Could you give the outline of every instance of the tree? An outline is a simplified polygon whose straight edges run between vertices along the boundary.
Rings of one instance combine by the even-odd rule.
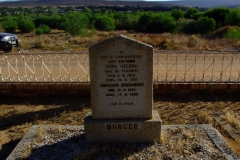
[[[196,21],[191,19],[182,19],[182,20],[177,22],[177,28],[180,30],[178,31],[184,33],[188,34],[192,34],[197,33],[196,26]]]
[[[221,8],[216,8],[210,9],[206,11],[205,12],[203,15],[204,16],[208,16],[206,17],[213,18],[216,22],[217,28],[223,27],[225,24],[225,20],[230,11],[230,9],[223,7]]]
[[[152,12],[147,12],[142,15],[140,17],[138,21],[137,30],[141,31],[145,31],[146,30],[146,26],[150,19],[152,19],[154,15]]]
[[[115,27],[114,20],[112,18],[105,16],[107,15],[101,15],[103,16],[98,16],[95,21],[95,25],[94,25],[96,29],[106,31],[110,31],[115,29]]]
[[[191,8],[187,9],[187,11],[185,12],[185,16],[184,17],[188,19],[192,19],[196,20],[200,18],[201,16],[201,15],[200,11],[196,8]]]
[[[91,13],[91,11],[88,7],[84,7],[83,10],[84,13]]]
[[[48,6],[47,9],[48,14],[51,16],[52,16],[57,14],[56,10],[52,7]]]
[[[138,14],[134,13],[118,13],[114,14],[114,17],[116,29],[121,30],[135,30],[138,22],[139,16]]]
[[[144,14],[144,15],[140,17],[138,26],[139,25],[143,25],[144,28],[142,28],[144,32],[158,33],[169,32],[173,32],[175,31],[176,23],[173,17],[168,13],[152,13],[150,14]]]
[[[25,15],[29,14],[33,14],[33,12],[31,8],[24,8],[24,13]]]
[[[62,17],[56,14],[55,14],[51,16],[49,16],[43,15],[39,16],[34,20],[35,26],[40,26],[38,25],[44,24],[48,26],[52,29],[63,29],[62,25],[61,24],[63,20]]]
[[[184,17],[184,12],[182,10],[178,9],[173,9],[171,12],[171,16],[174,17],[175,20],[177,20]]]
[[[35,25],[33,21],[28,19],[26,20],[22,19],[19,23],[19,28],[22,32],[27,33],[31,32],[35,29]]]
[[[74,13],[76,12],[67,14],[63,23],[64,30],[69,33],[73,36],[79,35],[83,35],[89,24],[89,20],[88,17],[83,14],[79,13]]]
[[[202,17],[198,19],[196,23],[196,28],[199,32],[201,34],[205,34],[215,30],[216,26],[216,21],[212,18],[204,17]]]
[[[237,8],[230,10],[229,14],[226,16],[226,22],[225,20],[226,24],[236,26],[240,26],[240,7],[238,8]]]
[[[17,21],[10,17],[11,18],[7,18],[4,22],[3,20],[2,26],[5,32],[15,32],[18,27],[18,25]]]

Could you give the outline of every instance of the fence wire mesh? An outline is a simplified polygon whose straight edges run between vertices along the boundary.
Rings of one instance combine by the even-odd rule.
[[[154,53],[153,74],[153,82],[156,83],[238,83],[240,80],[240,56],[239,52],[206,52],[174,51],[155,51]],[[42,53],[34,53],[22,52],[18,54],[4,54],[0,55],[0,82],[90,82],[89,69],[89,58],[88,53],[50,53],[46,54]]]
[[[3,82],[89,82],[90,80],[89,73],[88,54],[76,53],[60,53],[42,54],[44,53],[38,54],[32,54],[27,53],[23,54],[0,55],[0,81]]]
[[[240,58],[240,54],[237,52],[191,52],[187,51],[183,52],[175,52],[171,51],[166,53],[162,52],[158,52],[157,54],[154,54],[154,82],[175,83],[230,83],[239,82],[240,74],[240,63],[239,65]]]

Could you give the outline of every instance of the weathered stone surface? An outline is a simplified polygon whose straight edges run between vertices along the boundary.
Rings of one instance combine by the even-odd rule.
[[[142,118],[151,118],[152,114],[152,97],[153,89],[152,91],[153,63],[153,48],[149,45],[137,41],[121,35],[107,40],[90,48],[90,65],[91,89],[92,119],[119,119]]]
[[[152,119],[133,119],[125,120],[127,119],[119,120],[98,120],[92,119],[91,115],[86,116],[85,121],[84,127],[85,129],[85,141],[88,143],[120,143],[141,142],[152,142],[156,141],[160,142],[161,130],[161,124],[162,122],[157,112],[158,111],[153,111]]]

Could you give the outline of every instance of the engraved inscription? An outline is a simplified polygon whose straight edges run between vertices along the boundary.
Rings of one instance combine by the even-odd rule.
[[[101,63],[103,63],[105,67],[103,77],[104,77],[102,82],[99,87],[103,88],[105,92],[105,96],[110,98],[113,97],[128,97],[125,101],[125,99],[116,100],[116,98],[110,100],[109,103],[110,106],[132,106],[136,104],[134,103],[135,99],[136,98],[132,99],[129,97],[137,97],[141,95],[139,87],[144,87],[144,83],[139,80],[139,71],[138,66],[141,61],[142,57],[142,55],[123,55],[123,52],[119,52],[119,55],[111,56],[100,56]]]
[[[138,125],[135,123],[128,123],[130,124],[124,123],[126,124],[107,124],[106,126],[107,130],[122,130],[122,129],[137,130],[138,129]]]

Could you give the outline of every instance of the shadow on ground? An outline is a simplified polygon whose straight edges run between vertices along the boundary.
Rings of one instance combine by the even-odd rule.
[[[55,117],[59,117],[63,112],[71,112],[80,111],[84,109],[85,108],[90,106],[90,101],[89,97],[85,98],[78,99],[74,98],[71,99],[63,98],[54,99],[50,98],[28,99],[10,99],[12,98],[6,99],[0,99],[0,103],[2,104],[9,105],[19,105],[20,108],[22,104],[23,105],[32,105],[32,107],[40,105],[53,106],[55,106],[55,108],[51,107],[48,109],[23,113],[22,114],[17,113],[3,118],[0,118],[0,130],[9,128],[10,127],[14,125],[21,125],[25,123],[31,123],[32,121],[33,125],[37,120],[47,120]]]
[[[0,159],[3,160],[4,160],[9,156],[13,149],[14,149],[21,139],[15,139],[17,140],[11,141],[9,143],[2,145],[2,149],[0,151]]]

